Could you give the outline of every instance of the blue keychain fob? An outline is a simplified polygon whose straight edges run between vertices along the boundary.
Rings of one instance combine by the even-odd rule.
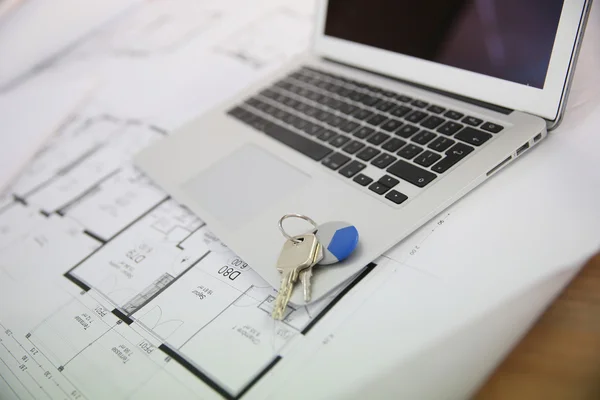
[[[318,226],[315,235],[322,246],[324,251],[324,258],[318,263],[321,265],[333,264],[344,260],[354,251],[358,244],[359,236],[357,229],[352,225],[348,223],[339,221],[331,221]]]

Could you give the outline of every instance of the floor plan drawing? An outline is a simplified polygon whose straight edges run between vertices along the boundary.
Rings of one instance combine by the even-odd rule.
[[[77,116],[39,155],[15,186],[0,215],[0,283],[4,306],[0,308],[6,341],[14,344],[28,361],[38,363],[50,379],[35,380],[35,386],[49,397],[86,398],[86,393],[114,395],[125,398],[143,389],[142,382],[154,376],[166,374],[163,379],[181,379],[181,372],[174,378],[170,371],[174,362],[195,380],[190,392],[235,398],[243,394],[282,359],[282,350],[291,342],[305,334],[343,294],[343,288],[320,301],[306,306],[289,305],[284,322],[275,324],[270,315],[277,292],[219,240],[198,217],[172,200],[128,162],[135,149],[160,138],[165,133],[142,122],[125,120],[109,116]],[[29,393],[32,377],[19,375],[26,364],[9,364],[0,352],[2,381],[17,398],[38,398],[40,393]],[[41,310],[24,319],[10,305],[9,296],[29,297],[28,306]],[[99,375],[106,367],[115,373],[101,385],[91,372],[96,368]],[[244,353],[244,363],[239,360],[239,353]]]

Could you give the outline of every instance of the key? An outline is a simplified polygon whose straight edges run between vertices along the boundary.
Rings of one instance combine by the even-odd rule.
[[[282,274],[281,283],[278,295],[275,301],[272,317],[277,320],[283,319],[294,285],[298,279],[300,273],[304,270],[313,266],[323,258],[323,248],[313,233],[300,235],[287,240],[284,244],[277,263],[277,269]]]
[[[309,267],[300,273],[300,280],[303,287],[303,294],[305,302],[309,302],[311,299],[311,284],[312,272],[313,268]]]
[[[331,221],[318,226],[314,233],[317,239],[322,246],[323,256],[316,266],[310,267],[304,270],[300,274],[300,279],[303,286],[303,293],[305,302],[309,302],[311,298],[311,281],[313,268],[323,266],[334,264],[344,260],[349,257],[356,248],[358,244],[359,238],[358,230],[352,225],[348,223],[339,221]]]

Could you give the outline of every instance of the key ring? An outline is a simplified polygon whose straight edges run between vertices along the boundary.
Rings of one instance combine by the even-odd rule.
[[[287,214],[282,217],[279,221],[278,225],[281,232],[286,239],[290,240],[294,243],[297,244],[301,242],[301,241],[291,236],[287,233],[283,227],[283,221],[288,218],[297,218],[302,219],[308,222],[313,225],[314,229],[317,229],[318,227],[314,220],[304,215],[300,214],[294,214]]]

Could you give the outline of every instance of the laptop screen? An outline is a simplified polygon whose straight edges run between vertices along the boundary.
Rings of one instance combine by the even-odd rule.
[[[328,0],[325,31],[326,35],[471,71],[541,89],[544,85],[564,0],[363,0]]]

